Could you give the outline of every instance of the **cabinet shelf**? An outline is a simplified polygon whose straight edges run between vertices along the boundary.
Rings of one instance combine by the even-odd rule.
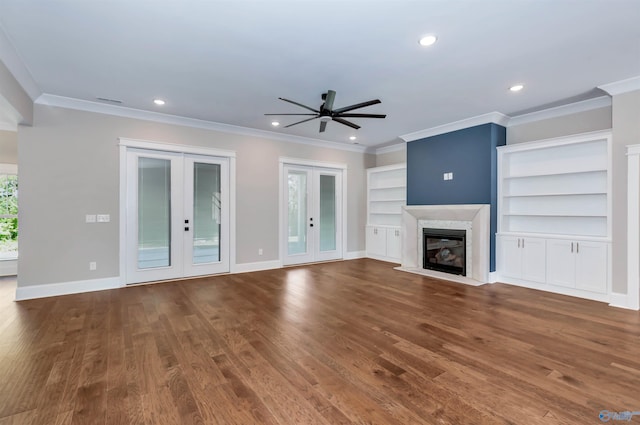
[[[574,193],[566,192],[556,192],[538,193],[508,194],[504,194],[502,198],[518,198],[541,197],[562,197],[566,196],[568,197],[582,195],[607,195],[607,192],[599,191],[587,191],[583,192],[572,192]]]
[[[381,186],[371,187],[370,190],[373,191],[379,190],[394,189],[404,189],[407,187],[404,185],[384,185],[386,186]]]
[[[544,213],[504,213],[503,216],[508,217],[557,217],[561,218],[580,217],[593,217],[606,218],[607,215],[594,214],[584,213],[566,214]]]
[[[598,168],[594,169],[586,169],[568,170],[560,172],[548,172],[536,173],[517,175],[504,176],[503,179],[507,180],[516,179],[521,179],[541,177],[555,176],[574,175],[580,174],[599,173],[607,172],[608,170],[605,168]]]

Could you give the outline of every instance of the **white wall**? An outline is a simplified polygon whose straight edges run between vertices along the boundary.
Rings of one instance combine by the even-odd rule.
[[[18,159],[21,191],[20,208],[20,250],[18,286],[25,286],[113,277],[119,275],[119,159],[117,142],[119,137],[215,148],[235,151],[237,156],[237,244],[236,255],[238,264],[278,260],[278,185],[279,157],[288,157],[347,164],[348,169],[347,242],[346,252],[364,251],[364,241],[366,168],[376,165],[374,155],[179,126],[36,104],[33,127],[20,126],[18,133]],[[111,223],[84,224],[85,214],[111,214]],[[88,261],[97,261],[97,271],[88,271]],[[264,255],[258,256],[258,248],[263,248]]]

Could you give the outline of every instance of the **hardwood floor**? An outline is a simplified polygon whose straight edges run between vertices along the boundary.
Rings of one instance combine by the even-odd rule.
[[[471,287],[396,271],[387,263],[365,259],[144,286],[13,303],[14,279],[0,279],[0,425],[14,424],[71,425],[182,424],[597,424],[599,412],[640,411],[640,314],[589,301],[500,284]],[[640,423],[640,416],[634,416],[631,423]]]

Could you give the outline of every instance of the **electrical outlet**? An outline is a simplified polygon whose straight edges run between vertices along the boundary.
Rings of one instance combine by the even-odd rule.
[[[262,256],[263,254],[263,249],[261,248],[259,248],[258,253],[258,255]]]
[[[95,223],[96,221],[96,215],[94,214],[87,214],[85,217],[86,223]]]
[[[97,262],[93,261],[89,263],[89,270],[91,271],[95,271],[97,268]]]
[[[98,214],[97,217],[97,222],[102,223],[110,222],[110,215],[108,214]]]

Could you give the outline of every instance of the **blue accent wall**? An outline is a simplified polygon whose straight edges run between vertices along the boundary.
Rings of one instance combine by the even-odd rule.
[[[407,143],[407,205],[444,205],[467,204],[491,204],[490,241],[490,271],[495,271],[495,257],[496,249],[495,234],[497,230],[497,152],[496,147],[506,145],[506,127],[491,123],[481,125],[434,136]],[[453,173],[453,180],[443,180],[443,173]]]

